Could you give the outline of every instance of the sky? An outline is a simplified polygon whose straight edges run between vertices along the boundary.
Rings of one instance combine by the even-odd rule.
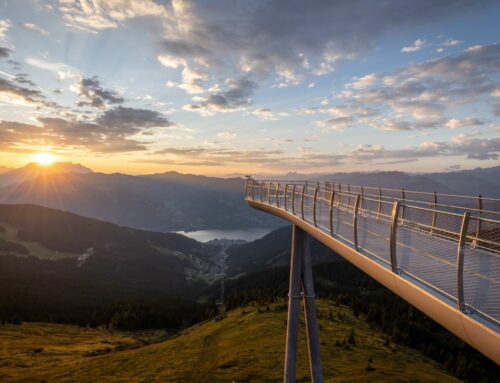
[[[304,173],[389,170],[413,172],[447,171],[500,165],[500,3],[496,1],[407,0],[289,1],[255,0],[249,1],[71,0],[0,0],[0,165],[17,168],[47,152],[58,160],[84,164],[96,171],[138,174],[169,171],[213,175],[299,172]]]

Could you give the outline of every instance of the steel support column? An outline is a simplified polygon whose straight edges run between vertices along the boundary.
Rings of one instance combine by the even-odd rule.
[[[309,236],[304,232],[302,267],[302,275],[303,295],[305,320],[307,335],[311,381],[314,383],[318,383],[323,381],[320,352],[319,336],[317,322],[317,317],[316,308],[314,300],[315,296],[313,281],[313,274],[309,243]]]
[[[320,356],[319,339],[316,317],[316,309],[314,301],[314,293],[312,267],[311,258],[309,250],[309,242],[307,233],[297,226],[293,224],[292,235],[292,245],[290,271],[287,329],[285,361],[284,378],[284,383],[292,383],[296,381],[297,342],[298,334],[300,299],[303,298],[304,302],[304,311],[307,330],[307,335],[311,376],[312,383],[319,383],[323,382]],[[301,286],[302,285],[303,293],[301,293]]]

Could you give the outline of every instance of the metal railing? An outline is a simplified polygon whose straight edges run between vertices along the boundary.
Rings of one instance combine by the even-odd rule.
[[[246,198],[283,209],[347,244],[391,269],[395,273],[409,277],[423,284],[438,295],[454,304],[464,313],[478,315],[499,329],[500,319],[500,199],[443,194],[336,184],[332,182],[282,181],[265,181],[248,178],[246,185]]]

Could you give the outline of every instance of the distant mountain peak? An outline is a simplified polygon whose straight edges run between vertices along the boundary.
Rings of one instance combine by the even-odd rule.
[[[38,170],[42,171],[46,173],[69,172],[82,173],[93,173],[92,169],[89,168],[77,163],[69,162],[55,162],[49,166],[44,166],[39,164],[35,162],[32,162],[19,169],[13,170]]]
[[[0,173],[0,187],[2,187],[37,178],[41,176],[69,173],[89,174],[94,172],[90,169],[80,164],[69,162],[56,162],[49,166],[43,166],[32,161],[23,167]]]

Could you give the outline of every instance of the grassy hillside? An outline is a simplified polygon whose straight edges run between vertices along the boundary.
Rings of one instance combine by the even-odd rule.
[[[152,382],[229,382],[233,381],[272,382],[282,380],[286,316],[286,306],[282,303],[276,303],[266,307],[249,306],[231,311],[225,320],[204,322],[187,329],[172,339],[148,345],[136,336],[129,334],[59,325],[40,324],[0,325],[0,337],[2,341],[0,352],[0,380],[7,382],[49,381],[54,382]],[[334,305],[331,301],[318,301],[322,359],[326,381],[343,382],[393,381],[398,382],[458,382],[434,362],[409,348],[386,342],[383,334],[352,314],[347,307]],[[298,381],[309,381],[306,342],[301,322],[298,370]]]

